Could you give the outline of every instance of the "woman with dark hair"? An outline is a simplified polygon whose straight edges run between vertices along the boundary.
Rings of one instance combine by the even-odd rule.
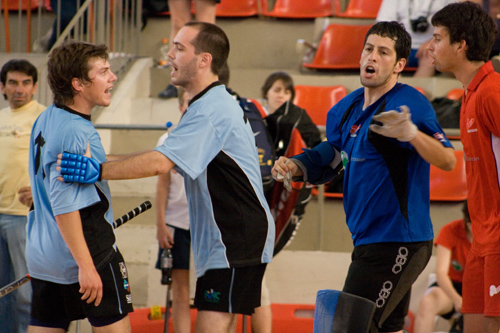
[[[297,106],[292,102],[295,96],[294,84],[292,78],[286,72],[275,72],[268,76],[261,89],[262,93],[262,97],[265,101],[264,106],[268,115],[265,119],[267,123],[268,128],[273,139],[277,157],[284,156],[289,143],[293,129],[297,128],[306,146],[310,148],[320,143],[321,141],[320,133],[317,127],[312,121],[305,110]]]

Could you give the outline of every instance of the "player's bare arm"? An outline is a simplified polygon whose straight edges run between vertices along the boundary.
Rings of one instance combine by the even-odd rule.
[[[89,303],[95,302],[95,306],[99,305],[101,301],[103,293],[102,286],[102,282],[93,262],[92,258],[83,234],[82,224],[79,211],[72,212],[55,216],[59,229],[63,238],[78,266],[79,272],[80,293],[83,294],[81,298]]]

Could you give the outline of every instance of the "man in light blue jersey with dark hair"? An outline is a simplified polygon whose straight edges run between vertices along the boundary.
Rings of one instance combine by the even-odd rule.
[[[239,105],[218,80],[218,75],[229,55],[229,42],[223,30],[213,24],[198,22],[190,22],[181,29],[173,42],[174,46],[169,53],[172,83],[184,88],[190,99],[188,108],[178,125],[160,147],[122,161],[103,163],[90,159],[88,165],[93,165],[95,173],[89,168],[75,170],[66,166],[67,159],[76,158],[71,154],[65,154],[61,164],[66,181],[93,182],[99,179],[125,179],[147,177],[167,173],[174,167],[184,176],[190,216],[192,245],[197,277],[195,305],[198,309],[196,332],[234,332],[237,313],[251,315],[260,304],[261,282],[266,266],[272,259],[275,237],[274,222],[263,193],[257,148],[251,127]]]
[[[116,77],[111,71],[106,46],[77,42],[68,42],[53,50],[48,60],[48,81],[53,93],[54,104],[48,107],[38,118],[33,126],[30,142],[29,167],[34,208],[28,216],[26,251],[28,270],[32,280],[33,293],[30,325],[27,332],[66,332],[71,321],[86,318],[98,332],[130,332],[128,313],[133,311],[127,270],[123,259],[115,244],[110,190],[106,181],[99,181],[94,184],[68,184],[55,180],[60,174],[56,169],[57,154],[61,151],[71,151],[83,153],[87,150],[100,162],[105,162],[107,158],[99,136],[91,121],[91,111],[94,106],[109,106],[111,99],[111,93]]]

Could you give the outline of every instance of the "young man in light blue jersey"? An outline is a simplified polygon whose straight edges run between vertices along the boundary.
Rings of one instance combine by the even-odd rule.
[[[57,154],[62,151],[71,151],[83,153],[87,150],[100,162],[106,162],[106,156],[98,134],[91,121],[91,111],[94,106],[109,106],[111,99],[111,93],[116,77],[111,71],[106,46],[77,42],[68,42],[53,50],[49,57],[48,66],[48,81],[53,94],[54,104],[48,107],[37,119],[32,130],[30,144],[29,168],[34,208],[28,216],[26,253],[28,269],[32,282],[33,293],[29,333],[65,332],[72,320],[87,318],[97,332],[130,332],[131,328],[128,313],[133,311],[127,270],[122,256],[116,247],[110,193],[107,181],[99,181],[94,184],[68,184],[56,180],[60,174],[56,169]]]
[[[237,313],[251,315],[260,304],[261,282],[266,266],[272,259],[275,235],[274,222],[263,193],[257,148],[250,124],[239,105],[218,80],[218,75],[229,55],[229,42],[225,33],[216,25],[200,22],[190,22],[181,29],[173,42],[174,46],[169,53],[172,83],[184,88],[190,99],[188,108],[178,125],[160,147],[122,161],[105,163],[90,160],[83,170],[66,167],[67,158],[76,158],[70,154],[64,154],[61,172],[66,175],[65,181],[93,182],[99,179],[126,179],[147,177],[167,173],[174,167],[184,176],[191,226],[191,235],[197,278],[195,305],[198,309],[196,332],[234,332]],[[98,171],[95,175],[91,170],[90,165]]]
[[[370,332],[401,332],[408,309],[411,286],[426,265],[431,255],[433,234],[429,211],[429,181],[430,163],[444,170],[452,170],[456,162],[453,150],[438,123],[432,106],[424,96],[412,87],[397,82],[399,75],[404,68],[411,49],[411,38],[403,26],[396,22],[379,22],[368,31],[360,61],[361,69],[360,77],[363,87],[349,94],[330,110],[327,117],[327,140],[314,148],[290,159],[282,157],[276,162],[272,172],[276,178],[293,176],[313,184],[319,184],[331,180],[343,164],[344,172],[344,209],[355,247],[343,291],[369,299],[375,303],[376,309]]]

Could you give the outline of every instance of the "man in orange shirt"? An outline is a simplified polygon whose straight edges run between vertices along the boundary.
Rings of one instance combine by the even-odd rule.
[[[498,332],[500,328],[500,112],[500,74],[496,73],[488,60],[495,38],[496,25],[492,18],[477,4],[470,2],[449,4],[433,16],[432,23],[435,28],[433,38],[428,47],[437,69],[442,72],[452,72],[465,88],[460,118],[461,138],[465,152],[469,208],[472,225],[473,241],[467,261],[463,282],[463,307],[465,332]]]

